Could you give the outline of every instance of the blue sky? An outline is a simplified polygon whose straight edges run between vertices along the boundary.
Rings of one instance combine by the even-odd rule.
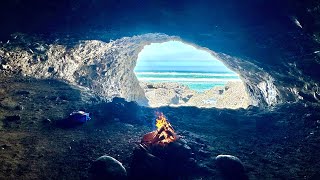
[[[170,41],[163,43],[153,43],[150,45],[145,46],[143,50],[139,54],[137,63],[135,71],[182,71],[207,72],[229,72],[230,70],[225,67],[223,63],[219,61],[209,53],[203,50],[199,50],[192,46],[178,41]]]

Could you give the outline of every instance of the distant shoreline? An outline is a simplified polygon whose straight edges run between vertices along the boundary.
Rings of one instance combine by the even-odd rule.
[[[162,73],[166,72],[171,73],[209,73],[224,74],[236,74],[236,73],[228,71],[219,71],[221,72],[213,71],[172,71],[168,70],[170,71],[166,70],[158,70],[154,71],[134,71],[134,73],[145,73],[143,72],[149,73],[153,73],[151,72],[158,73]]]
[[[146,82],[140,81],[140,85],[144,90],[146,96],[149,101],[149,106],[153,107],[168,106],[192,106],[210,108],[210,107],[235,109],[238,108],[246,108],[250,103],[248,95],[246,92],[244,84],[240,81],[241,82],[228,82],[224,85],[216,86],[202,92],[198,92],[194,90],[183,84],[176,82],[164,82],[156,83]]]
[[[143,71],[141,72],[136,72],[136,75],[139,81],[147,82],[152,83],[178,83],[187,86],[192,90],[194,90],[198,92],[202,92],[210,89],[217,86],[222,86],[226,84],[228,82],[239,82],[241,81],[238,75],[232,72],[199,72],[173,71],[163,71],[161,72],[157,71],[153,71],[145,72],[147,71]]]

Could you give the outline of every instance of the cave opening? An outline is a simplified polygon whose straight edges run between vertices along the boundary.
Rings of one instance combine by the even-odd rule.
[[[192,106],[204,108],[226,108],[230,109],[247,108],[250,104],[250,100],[246,88],[239,75],[226,66],[218,57],[216,57],[207,50],[176,40],[171,40],[160,43],[152,43],[144,47],[139,54],[134,71],[140,85],[143,90],[148,101],[149,106],[153,107],[168,106]]]

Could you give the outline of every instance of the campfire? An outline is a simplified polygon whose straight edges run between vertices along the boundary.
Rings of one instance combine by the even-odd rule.
[[[156,121],[155,122],[156,130],[155,130],[144,135],[142,139],[139,147],[134,150],[133,154],[133,158],[131,168],[133,179],[189,179],[188,176],[192,176],[196,173],[201,172],[205,172],[197,165],[196,157],[191,148],[184,139],[176,134],[173,128],[166,118],[163,113],[157,113]]]
[[[156,124],[155,124],[157,128],[156,130],[151,132],[144,135],[141,142],[142,145],[148,147],[155,145],[165,146],[170,143],[175,141],[179,138],[178,137],[174,131],[173,127],[171,125],[167,120],[163,113],[157,113]]]

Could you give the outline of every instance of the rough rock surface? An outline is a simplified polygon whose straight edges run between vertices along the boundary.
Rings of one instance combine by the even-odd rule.
[[[191,90],[186,86],[182,85],[178,83],[156,83],[144,82],[140,82],[140,86],[144,89],[146,97],[147,98],[149,102],[149,106],[153,107],[168,106],[168,105],[177,106],[185,104],[190,98],[196,94],[195,90]]]
[[[47,43],[41,39],[29,38],[21,34],[15,34],[11,42],[0,44],[1,71],[5,73],[8,72],[16,72],[33,77],[40,78],[52,78],[64,80],[74,85],[87,88],[96,94],[108,100],[114,97],[122,97],[129,101],[135,101],[142,105],[147,105],[147,100],[141,87],[133,71],[139,53],[146,44],[165,42],[171,40],[182,40],[177,37],[160,34],[148,34],[137,36],[121,38],[107,43],[95,40],[75,42],[73,46],[69,47],[66,45],[55,43]],[[228,67],[235,72],[239,74],[241,79],[244,83],[250,98],[250,104],[257,106],[272,106],[285,101],[296,101],[300,99],[314,102],[313,96],[318,97],[316,92],[311,96],[297,87],[293,87],[289,84],[279,83],[278,75],[273,76],[254,62],[244,59],[227,55],[222,53],[217,53],[206,48],[191,44],[197,48],[202,49],[207,51],[224,63]],[[178,104],[178,98],[174,98],[172,104]],[[311,80],[307,83],[314,83]],[[318,87],[316,83],[313,87]]]
[[[189,87],[178,83],[160,83],[140,82],[141,87],[144,89],[147,100],[148,99],[150,107],[171,106],[190,106],[210,108],[214,107],[219,108],[227,108],[232,109],[243,108],[247,108],[250,104],[250,99],[242,82],[229,82],[224,86],[218,86],[206,91],[202,92],[198,92],[194,90],[189,89]]]
[[[136,77],[133,72],[136,62],[139,53],[145,45],[152,43],[157,43],[172,40],[181,40],[179,38],[162,34],[148,34],[137,36],[120,38],[108,43],[94,40],[76,42],[71,48],[66,45],[55,43],[47,43],[42,40],[29,39],[20,34],[13,35],[13,39],[7,43],[2,43],[0,48],[1,72],[13,71],[37,78],[53,78],[65,80],[72,84],[87,88],[91,90],[95,93],[109,100],[115,97],[122,97],[130,101],[136,101],[142,105],[146,105],[147,101]],[[313,102],[318,102],[319,96],[318,85],[316,81],[304,76],[294,63],[290,63],[284,67],[287,69],[280,72],[276,71],[272,71],[254,60],[249,60],[242,58],[215,52],[197,45],[191,44],[196,47],[207,51],[222,61],[229,68],[240,75],[241,80],[245,83],[246,88],[250,98],[250,104],[260,106],[272,106],[287,101],[296,101],[300,99]]]
[[[185,104],[189,106],[206,107],[226,108],[233,109],[242,108],[246,108],[250,105],[251,102],[245,87],[243,83],[241,82],[228,82],[225,86],[221,86],[215,87],[202,93],[198,93],[192,97],[191,96],[190,100]]]
[[[141,51],[143,47],[151,42],[162,42],[175,38],[160,34],[149,34],[141,36],[129,37],[122,38],[108,43],[94,40],[79,42],[71,48],[67,48],[65,45],[53,44],[48,44],[41,42],[33,42],[27,41],[23,35],[17,34],[15,37],[15,42],[4,44],[0,49],[0,59],[6,59],[1,63],[2,71],[7,71],[20,72],[25,75],[44,79],[51,78],[64,80],[74,85],[88,88],[93,92],[109,100],[115,97],[122,97],[130,101],[135,101],[145,105],[147,101],[134,73],[133,72],[139,52]]]

